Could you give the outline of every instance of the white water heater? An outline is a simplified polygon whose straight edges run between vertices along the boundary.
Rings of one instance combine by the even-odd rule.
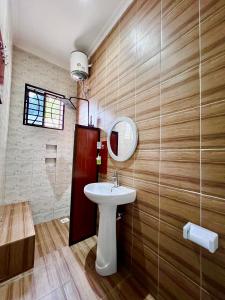
[[[70,66],[71,76],[74,80],[79,81],[83,81],[87,79],[88,77],[88,58],[86,54],[80,51],[74,50],[71,54]]]

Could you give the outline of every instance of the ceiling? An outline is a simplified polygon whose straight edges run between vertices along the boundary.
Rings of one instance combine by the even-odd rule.
[[[94,51],[119,18],[133,0],[11,0],[13,40],[13,44],[64,68],[69,69],[69,64],[70,52],[75,49],[84,51],[89,55]]]

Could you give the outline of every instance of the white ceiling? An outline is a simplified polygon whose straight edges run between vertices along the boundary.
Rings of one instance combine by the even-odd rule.
[[[133,0],[11,0],[13,39],[14,45],[26,50],[62,67],[69,69],[69,64],[70,52],[75,49],[83,50],[89,55],[93,52],[129,5]]]

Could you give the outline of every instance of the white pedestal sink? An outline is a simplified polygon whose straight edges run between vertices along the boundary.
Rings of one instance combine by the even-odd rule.
[[[103,276],[107,276],[117,272],[117,254],[116,231],[116,215],[117,205],[125,204],[130,203],[135,201],[136,195],[136,190],[129,188],[121,186],[114,188],[112,183],[93,183],[85,186],[84,191],[85,195],[92,201],[98,204],[99,208],[100,215],[98,236],[97,247],[97,257],[95,265],[97,273]]]

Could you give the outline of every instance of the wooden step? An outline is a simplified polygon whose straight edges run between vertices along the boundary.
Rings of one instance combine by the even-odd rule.
[[[19,203],[0,206],[0,273],[0,282],[1,282],[21,273],[33,267],[34,261],[35,233],[31,210],[28,202],[21,202]]]

